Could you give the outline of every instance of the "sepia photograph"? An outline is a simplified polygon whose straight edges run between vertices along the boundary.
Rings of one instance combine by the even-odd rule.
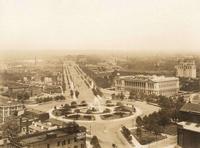
[[[200,148],[200,0],[195,0],[0,0],[0,148]]]

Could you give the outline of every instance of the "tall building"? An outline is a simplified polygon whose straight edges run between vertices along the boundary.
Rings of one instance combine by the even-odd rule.
[[[65,148],[86,148],[86,128],[78,125],[79,124],[74,123],[70,123],[65,127],[51,130],[40,132],[35,133],[33,134],[29,134],[21,136],[14,138],[10,138],[10,144],[12,148],[54,148],[58,147]]]
[[[200,109],[200,104],[186,103],[180,110],[180,112],[181,122],[178,123],[177,130],[177,142],[178,146],[182,147],[183,148],[199,148],[200,146]]]
[[[179,89],[179,79],[175,77],[171,77],[157,76],[151,76],[138,75],[134,76],[119,76],[115,79],[114,83],[115,89],[117,92],[124,92],[129,91],[127,92],[134,91],[139,92],[147,94],[151,94],[167,96],[172,96],[178,93]]]
[[[176,76],[179,77],[194,78],[196,78],[196,65],[194,60],[188,59],[183,60],[179,61],[178,65],[175,66],[176,70]]]
[[[13,102],[10,102],[6,103],[0,104],[0,123],[4,123],[8,117],[9,117],[16,112],[19,114],[25,113],[24,112],[24,105],[22,104],[18,104]]]

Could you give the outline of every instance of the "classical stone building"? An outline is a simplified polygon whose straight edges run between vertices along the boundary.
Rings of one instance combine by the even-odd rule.
[[[176,70],[176,76],[179,77],[194,78],[196,78],[196,66],[195,61],[190,59],[189,60],[185,59],[187,60],[183,60],[179,61],[178,65],[175,66]]]
[[[21,111],[21,114],[24,113],[24,105],[22,104],[11,102],[6,103],[0,104],[0,123],[1,123],[5,122],[7,118],[16,112],[16,113],[20,113]]]
[[[120,92],[124,92],[129,91],[127,92],[134,91],[139,92],[147,94],[151,94],[167,96],[172,96],[177,94],[179,90],[179,79],[175,77],[171,77],[157,76],[151,76],[137,75],[135,76],[119,76],[114,80],[115,91]]]

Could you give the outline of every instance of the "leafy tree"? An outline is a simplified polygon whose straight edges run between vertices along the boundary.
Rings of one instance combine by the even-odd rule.
[[[113,99],[117,98],[116,97],[115,94],[112,94],[111,97]]]
[[[136,119],[136,123],[138,127],[141,127],[143,123],[142,119],[139,115]]]
[[[162,131],[162,127],[161,127],[158,125],[154,125],[152,128],[152,129],[156,136],[156,140],[157,139],[157,135],[159,135]]]
[[[80,94],[78,90],[76,90],[75,93],[76,98],[78,98],[79,94]]]
[[[123,100],[124,100],[125,96],[121,91],[120,95],[120,99]]]
[[[135,91],[130,91],[129,95],[129,99],[135,99],[137,94],[136,93]]]
[[[123,103],[122,102],[118,102],[117,101],[116,106],[123,106]]]
[[[81,101],[80,105],[83,106],[87,106],[88,105],[86,101],[84,100],[82,101]]]
[[[140,127],[137,127],[136,131],[136,135],[139,137],[143,136],[142,135],[142,131]]]
[[[99,145],[99,141],[97,137],[98,136],[93,136],[90,142],[90,143],[93,147],[94,148],[101,148],[100,143]]]
[[[70,112],[71,110],[71,108],[69,104],[65,104],[63,107],[64,112]]]
[[[3,125],[2,124],[3,137],[12,138],[17,137],[17,136],[20,131],[20,125],[19,127],[17,116],[13,116],[15,115],[12,116],[7,118]]]
[[[125,137],[128,141],[131,141],[132,139],[130,130],[124,126],[122,126],[122,132]]]
[[[76,101],[72,101],[71,103],[71,107],[76,108],[77,106],[77,102]]]
[[[80,109],[75,109],[74,112],[76,113],[80,113]]]
[[[159,118],[158,124],[165,127],[167,125],[170,123],[170,116],[168,111],[163,109],[158,112]]]
[[[73,90],[70,90],[70,95],[72,98],[74,94]]]

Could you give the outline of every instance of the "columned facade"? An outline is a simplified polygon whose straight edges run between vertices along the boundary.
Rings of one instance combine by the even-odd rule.
[[[151,94],[167,96],[171,96],[176,94],[179,90],[179,79],[174,77],[166,77],[160,76],[162,77],[154,76],[147,76],[140,75],[136,76],[124,76],[116,78],[115,83],[115,90],[120,92],[127,91],[134,91],[143,93],[147,94]]]

